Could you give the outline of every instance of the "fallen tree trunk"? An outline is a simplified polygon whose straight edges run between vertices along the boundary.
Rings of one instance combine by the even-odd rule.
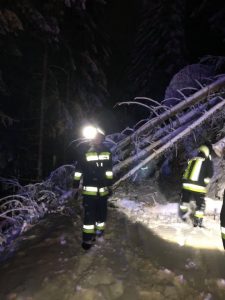
[[[154,151],[183,130],[193,121],[197,118],[201,116],[208,105],[208,103],[206,103],[195,109],[194,111],[190,111],[181,117],[181,118],[171,122],[171,125],[167,125],[167,126],[159,129],[154,135],[144,139],[145,143],[145,145],[150,142],[151,139],[154,140],[149,146],[147,146],[136,154],[129,157],[114,166],[113,170],[114,174],[116,174],[120,172],[131,164],[137,161],[137,160],[145,158],[151,151]],[[214,97],[210,102],[211,105],[215,103],[216,99]],[[168,129],[168,133],[166,136],[165,133]],[[171,131],[171,128],[173,128],[173,131]],[[170,128],[170,133],[169,131]],[[158,139],[160,140],[155,140]]]
[[[117,144],[116,149],[121,149],[131,143],[134,138],[138,135],[142,133],[149,128],[157,126],[162,123],[169,118],[173,117],[174,116],[178,113],[186,108],[191,106],[203,100],[203,99],[207,99],[211,94],[216,92],[222,88],[225,88],[225,76],[223,76],[211,84],[203,88],[192,95],[167,111],[155,118],[150,120],[143,125],[139,128],[132,134]]]
[[[224,109],[225,105],[225,100],[224,100],[216,105],[201,117],[193,123],[187,128],[160,148],[157,150],[152,154],[141,162],[116,182],[113,187],[116,188],[120,183],[136,173],[140,168],[145,166],[153,159],[155,159],[159,157],[165,153],[169,148],[173,146],[181,139],[182,139],[192,133],[192,132],[195,128],[199,126],[215,113],[219,111],[220,110]]]

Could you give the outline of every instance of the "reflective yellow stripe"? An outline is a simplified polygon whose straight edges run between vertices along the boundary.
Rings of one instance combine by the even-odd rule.
[[[94,233],[95,231],[95,226],[93,225],[83,225],[83,232],[88,233]]]
[[[99,191],[99,195],[102,196],[107,195],[109,192],[107,187],[103,187],[98,189],[97,187],[85,186],[83,186],[83,189],[82,194],[85,195],[97,195]]]
[[[82,175],[83,174],[79,172],[75,172],[74,175],[74,179],[76,180],[80,180],[80,179]]]
[[[105,175],[106,173],[106,178],[109,179],[113,179],[113,172],[111,171],[106,171]]]
[[[193,181],[197,181],[199,178],[199,176],[202,164],[204,160],[204,158],[197,158],[194,164],[194,166],[189,179]]]
[[[99,160],[97,152],[87,152],[86,155],[86,160],[89,161],[95,161]]]
[[[189,174],[191,166],[192,160],[190,160],[189,162],[188,160],[188,165],[184,173],[183,178],[184,179],[188,179],[189,178]]]
[[[105,226],[105,222],[100,223],[96,222],[96,229],[103,230],[104,230]]]
[[[97,192],[86,191],[82,191],[82,194],[85,195],[93,195],[91,196],[97,195]]]
[[[204,212],[202,211],[196,211],[194,216],[198,218],[203,218],[204,216]]]
[[[99,192],[100,196],[104,196],[108,194],[109,194],[108,188],[107,187],[103,187],[99,189]]]
[[[193,192],[206,193],[207,191],[206,187],[201,186],[189,183],[183,183],[183,189],[193,191]]]
[[[180,205],[180,210],[185,211],[189,210],[188,209],[188,207],[183,205]]]
[[[110,152],[101,152],[99,155],[99,160],[109,160],[110,158]]]
[[[83,186],[83,190],[93,192],[97,192],[98,190],[98,188],[97,187],[87,186]]]

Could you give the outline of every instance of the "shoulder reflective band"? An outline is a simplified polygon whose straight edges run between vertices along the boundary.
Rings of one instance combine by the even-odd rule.
[[[94,233],[95,231],[95,226],[93,225],[83,225],[83,232],[86,233]]]
[[[104,230],[105,226],[105,222],[99,223],[100,222],[96,222],[96,229],[99,230]]]
[[[207,191],[206,187],[201,186],[189,183],[183,183],[183,189],[195,192],[204,193],[208,192]]]
[[[204,183],[207,184],[210,182],[210,178],[206,177],[208,178],[204,178]]]
[[[189,160],[188,163],[188,165],[184,173],[183,178],[184,179],[188,179],[189,177],[189,175],[192,163],[193,163],[193,160]]]
[[[98,156],[97,152],[87,152],[86,155],[86,160],[89,161],[94,161],[98,160]]]
[[[204,212],[202,211],[197,211],[199,210],[196,211],[194,216],[198,218],[203,218],[204,216]]]
[[[225,239],[225,227],[221,227],[221,234],[223,239]]]
[[[110,152],[103,152],[99,153],[99,160],[109,160],[110,158]]]
[[[105,174],[106,174],[106,178],[109,179],[113,179],[113,172],[111,171],[106,171]]]
[[[204,160],[204,158],[197,158],[195,161],[193,168],[191,172],[190,177],[189,179],[193,181],[197,181],[199,178],[199,176],[202,164]]]
[[[79,172],[75,172],[74,175],[74,180],[80,180],[80,179],[82,175],[83,174]]]

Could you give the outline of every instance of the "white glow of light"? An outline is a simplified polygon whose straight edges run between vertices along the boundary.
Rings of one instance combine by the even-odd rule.
[[[181,221],[178,216],[178,203],[158,204],[151,207],[146,207],[144,202],[137,202],[126,199],[121,199],[117,204],[120,209],[126,214],[128,218],[135,222],[139,222],[164,240],[177,244],[181,247],[191,247],[199,249],[212,249],[224,251],[223,248],[220,229],[219,213],[221,208],[221,202],[210,198],[206,198],[206,215],[203,222],[204,228],[194,228],[193,225]]]
[[[97,133],[97,129],[95,127],[91,126],[86,126],[85,128],[84,126],[82,133],[85,138],[89,139],[93,139],[95,138]]]

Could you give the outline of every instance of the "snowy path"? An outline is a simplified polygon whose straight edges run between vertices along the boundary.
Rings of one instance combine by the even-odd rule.
[[[198,299],[208,300],[213,299],[225,299],[225,257],[223,252],[216,250],[200,250],[168,242],[160,238],[145,226],[138,223],[133,223],[121,212],[114,208],[110,208],[108,224],[104,242],[98,241],[95,247],[87,254],[80,246],[80,232],[81,222],[79,218],[75,219],[65,216],[50,216],[29,231],[15,243],[17,250],[0,268],[0,300],[7,300],[82,300],[155,300],[162,299],[175,300],[185,299],[189,300]]]

